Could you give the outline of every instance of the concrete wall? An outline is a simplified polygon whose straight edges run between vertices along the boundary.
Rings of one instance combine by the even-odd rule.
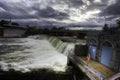
[[[87,56],[87,54],[88,50],[87,52],[88,48],[87,45],[83,45],[77,44],[76,46],[75,44],[75,48],[74,52],[75,50],[75,55],[80,56]]]
[[[112,46],[112,55],[110,63],[112,69],[117,70],[115,71],[120,71],[120,35],[118,34],[111,34],[113,35],[105,34],[100,35],[102,34],[89,34],[87,38],[87,43],[88,47],[90,45],[90,41],[93,39],[97,42],[95,44],[97,48],[96,55],[96,60],[100,62],[101,55],[103,43],[105,42],[109,42]]]

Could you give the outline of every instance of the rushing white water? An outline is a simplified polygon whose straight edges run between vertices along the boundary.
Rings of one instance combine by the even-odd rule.
[[[62,53],[67,56],[68,54],[73,53],[74,49],[74,44],[70,43],[72,44],[65,42],[61,41],[59,38],[53,37],[49,37],[48,39],[53,46],[61,53]]]
[[[65,71],[66,66],[67,62],[67,58],[68,52],[73,49],[73,46],[68,45],[67,43],[63,43],[63,42],[59,40],[55,42],[55,40],[58,38],[52,38],[54,37],[49,38],[49,42],[45,36],[30,36],[32,37],[24,38],[11,38],[7,39],[7,38],[0,39],[0,47],[2,47],[0,51],[0,68],[4,71],[9,71],[10,69],[14,69],[15,71],[28,72],[32,70],[35,70],[43,68],[55,70],[53,71]],[[2,53],[4,54],[1,54]],[[62,53],[64,54],[61,54]],[[64,55],[65,54],[67,55]]]

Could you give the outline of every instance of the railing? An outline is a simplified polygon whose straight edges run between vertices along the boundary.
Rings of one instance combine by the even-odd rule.
[[[74,55],[69,55],[68,58],[69,56],[69,60],[81,70],[83,70],[81,71],[87,75],[85,76],[87,76],[92,80],[101,80],[103,79],[99,79],[96,75],[89,71],[86,63],[79,60],[78,61],[78,57],[77,59]]]
[[[105,79],[106,80],[120,80],[120,72],[110,77]]]

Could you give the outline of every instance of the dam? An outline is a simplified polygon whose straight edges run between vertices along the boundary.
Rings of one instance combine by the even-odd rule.
[[[21,76],[25,75],[29,73],[30,75],[34,73],[36,73],[36,74],[33,75],[37,75],[41,76],[39,78],[43,79],[45,78],[42,78],[44,73],[46,73],[46,70],[48,70],[47,72],[47,73],[52,74],[53,73],[49,72],[48,71],[53,71],[58,74],[60,73],[60,75],[59,76],[50,78],[49,80],[56,80],[58,77],[63,80],[101,80],[105,79],[108,80],[112,80],[114,76],[116,79],[116,75],[119,79],[119,73],[109,68],[94,60],[96,58],[93,56],[90,57],[94,59],[91,59],[88,63],[86,56],[87,58],[88,50],[91,49],[87,47],[87,41],[82,39],[77,39],[73,37],[68,37],[52,36],[40,35],[36,35],[34,36],[30,36],[26,38],[1,38],[0,41],[0,54],[0,77],[2,80],[1,76],[6,76],[6,72],[8,77],[10,77],[13,72],[13,77],[15,76],[16,72]],[[76,69],[72,71],[72,67],[75,66]],[[91,50],[94,52],[90,54],[93,55],[94,55],[95,51]],[[29,76],[29,80],[33,80],[35,79],[30,79],[31,77],[30,78]],[[48,75],[44,74],[46,75],[45,80],[46,79]],[[66,73],[67,70],[69,70],[70,71]],[[98,68],[102,68],[101,70]],[[93,48],[95,47],[93,46],[92,46]],[[39,72],[43,72],[43,73],[41,73]],[[112,76],[112,78],[109,77]]]
[[[30,36],[26,38],[1,38],[0,41],[0,79],[9,80],[9,79],[12,80],[12,79],[17,80],[17,78],[20,78],[22,80],[26,79],[26,78],[30,80],[35,80],[33,79],[39,80],[43,79],[48,80],[68,80],[72,80],[74,79],[73,74],[75,75],[76,74],[75,70],[73,73],[70,66],[70,69],[67,65],[67,60],[68,60],[67,56],[68,54],[72,54],[74,50],[74,44],[61,41],[59,38],[47,36],[45,35],[36,35],[34,36]],[[80,76],[82,77],[83,75],[81,74]],[[60,79],[57,79],[58,78]]]
[[[89,31],[87,34],[87,39],[86,46],[84,45],[76,45],[75,50],[75,54],[70,56],[69,54],[69,57],[70,59],[74,65],[75,65],[81,70],[92,80],[119,80],[120,78],[120,70],[119,72],[120,66],[120,60],[119,49],[120,51],[119,44],[119,40],[120,36],[118,35],[119,31],[113,32],[94,31]]]

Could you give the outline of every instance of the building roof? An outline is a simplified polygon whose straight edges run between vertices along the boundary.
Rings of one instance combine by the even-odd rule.
[[[26,28],[14,25],[6,25],[2,26],[3,28],[12,29],[20,29],[25,30]]]

